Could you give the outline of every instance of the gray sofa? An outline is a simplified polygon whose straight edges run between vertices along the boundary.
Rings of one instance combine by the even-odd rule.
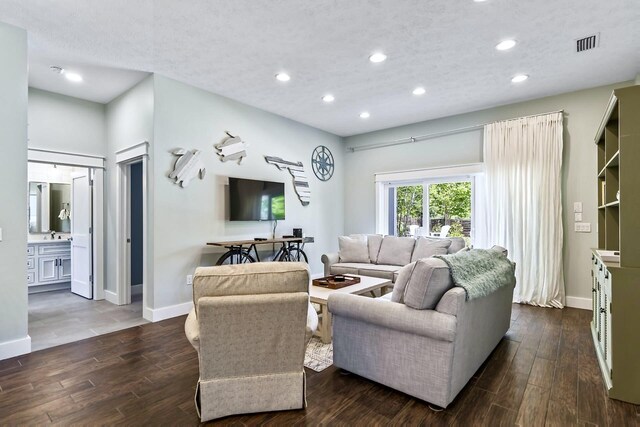
[[[502,286],[487,295],[467,301],[465,289],[454,287],[448,266],[442,259],[428,258],[402,268],[392,293],[376,299],[336,293],[329,297],[328,306],[333,318],[333,361],[336,366],[444,408],[448,406],[490,354],[510,327],[513,285]],[[515,278],[510,272],[506,277],[515,283]]]
[[[400,268],[418,259],[432,256],[436,253],[443,254],[450,254],[458,252],[467,245],[462,237],[449,237],[445,238],[433,237],[402,237],[375,235],[353,235],[350,237],[362,237],[366,245],[366,253],[359,256],[344,252],[323,254],[321,258],[324,265],[324,275],[341,274],[354,274],[387,279],[396,282]],[[338,239],[344,239],[344,235]]]

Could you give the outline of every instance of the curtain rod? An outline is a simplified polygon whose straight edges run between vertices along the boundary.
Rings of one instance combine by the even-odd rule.
[[[456,134],[469,132],[482,129],[487,125],[498,121],[494,121],[488,123],[480,124],[464,127],[412,137],[403,138],[395,140],[358,146],[347,147],[347,151],[350,152],[361,151],[386,147],[399,145],[432,139]],[[520,117],[502,120],[503,121],[509,121],[557,113],[564,113],[564,110],[551,111],[553,112],[542,113]]]

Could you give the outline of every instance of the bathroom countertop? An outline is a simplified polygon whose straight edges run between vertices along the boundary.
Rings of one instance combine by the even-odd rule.
[[[40,239],[36,240],[28,240],[28,244],[55,244],[66,243],[70,243],[70,241],[66,238],[59,239],[55,238],[57,239],[50,239],[44,240]]]

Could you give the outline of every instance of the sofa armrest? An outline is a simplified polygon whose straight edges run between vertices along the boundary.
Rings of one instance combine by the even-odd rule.
[[[185,321],[185,334],[187,338],[196,351],[199,351],[200,338],[199,335],[199,327],[196,313],[194,307],[189,313]]]
[[[441,298],[436,307],[435,310],[441,313],[456,316],[460,313],[460,311],[466,300],[466,293],[464,289],[460,287],[453,287],[446,292]]]
[[[321,260],[324,265],[324,273],[325,277],[330,275],[331,273],[331,265],[332,265],[339,262],[339,254],[337,253],[327,253],[329,254],[324,254],[321,256]]]
[[[328,307],[333,316],[343,317],[376,325],[381,327],[432,338],[438,340],[451,342],[455,339],[456,329],[456,317],[451,315],[432,310],[416,310],[399,303],[348,294],[335,293],[328,297]]]

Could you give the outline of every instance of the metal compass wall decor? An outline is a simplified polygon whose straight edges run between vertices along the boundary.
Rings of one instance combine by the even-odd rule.
[[[331,152],[326,146],[320,145],[315,148],[312,155],[312,165],[313,171],[317,178],[322,181],[328,181],[332,177],[334,170],[334,160],[333,156]]]

